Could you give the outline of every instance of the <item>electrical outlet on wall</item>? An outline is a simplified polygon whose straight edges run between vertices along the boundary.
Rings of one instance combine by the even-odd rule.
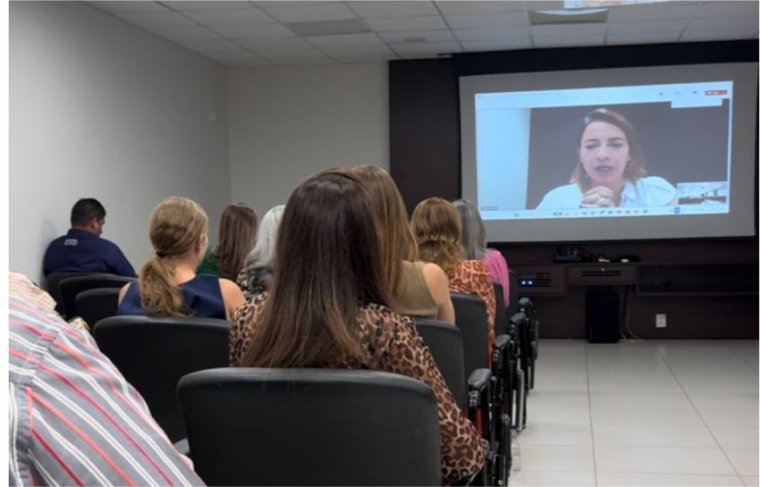
[[[656,315],[656,328],[663,328],[667,327],[667,315],[663,313],[659,313],[657,314]]]

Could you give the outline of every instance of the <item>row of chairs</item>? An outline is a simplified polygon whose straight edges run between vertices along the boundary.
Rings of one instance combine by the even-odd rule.
[[[476,485],[507,485],[510,466],[510,429],[515,427],[514,417],[524,418],[524,395],[516,385],[526,383],[517,377],[534,377],[533,366],[526,370],[519,358],[529,356],[523,349],[523,326],[513,317],[509,326],[500,325],[504,310],[497,307],[497,331],[503,331],[494,344],[493,354],[489,358],[485,304],[475,296],[453,294],[458,328],[432,320],[417,319],[417,327],[430,349],[446,381],[460,405],[479,426],[483,435],[491,445],[486,468],[467,482]],[[187,449],[185,424],[189,419],[186,412],[183,421],[175,390],[180,378],[197,370],[226,368],[228,361],[228,324],[224,320],[129,317],[115,317],[101,320],[102,316],[115,313],[117,288],[88,290],[78,293],[77,302],[114,300],[104,310],[101,316],[87,321],[94,326],[93,333],[101,348],[145,398],[154,416],[172,440]],[[97,297],[104,291],[110,296],[105,299]],[[136,360],[134,350],[141,350],[140,359]],[[250,478],[243,483],[256,483],[260,481]],[[283,483],[299,483],[295,478]],[[313,483],[316,477],[310,476],[308,483]],[[190,432],[190,449],[194,443]],[[522,398],[522,409],[516,406]],[[229,484],[230,476],[221,484]],[[497,298],[502,295],[497,288]]]
[[[57,303],[56,311],[67,320],[80,315],[88,324],[93,325],[103,318],[115,314],[118,298],[119,289],[135,279],[116,275],[100,273],[64,272],[47,275],[45,288]]]

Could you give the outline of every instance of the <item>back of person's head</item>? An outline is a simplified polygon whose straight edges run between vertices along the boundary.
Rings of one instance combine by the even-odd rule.
[[[384,272],[392,295],[396,294],[401,278],[402,266],[404,260],[412,261],[417,259],[416,246],[408,221],[408,214],[399,190],[390,175],[384,169],[371,165],[352,167],[351,172],[355,174],[370,196],[372,214],[376,224],[379,240]]]
[[[327,170],[309,177],[296,187],[286,205],[279,231],[275,255],[275,272],[270,294],[257,324],[255,337],[242,362],[246,366],[281,367],[318,367],[337,360],[351,360],[362,356],[367,352],[357,338],[357,314],[361,305],[368,303],[387,304],[388,300],[380,260],[376,231],[370,213],[368,195],[354,176],[344,171]]]
[[[220,219],[218,243],[214,249],[213,254],[216,260],[220,277],[231,279],[235,279],[243,266],[245,259],[251,250],[255,241],[258,220],[255,211],[245,203],[236,203],[226,207]]]
[[[103,205],[97,200],[93,198],[83,198],[78,200],[72,208],[71,212],[70,221],[72,227],[77,228],[85,227],[94,219],[103,220],[106,215],[106,211]]]
[[[254,288],[254,280],[268,289],[271,284],[272,270],[274,263],[274,259],[277,235],[284,211],[285,205],[278,205],[268,210],[264,215],[260,223],[254,248],[245,260],[245,266],[248,270],[248,277],[251,282],[247,283],[249,288]]]
[[[482,219],[475,204],[467,199],[459,199],[452,202],[458,213],[461,229],[461,244],[467,259],[480,260],[486,255],[486,234]]]
[[[420,258],[424,261],[438,264],[447,274],[451,272],[456,264],[465,258],[461,245],[461,229],[457,211],[451,203],[441,198],[433,197],[420,202],[414,210],[411,221],[411,226],[417,240]]]
[[[156,254],[149,258],[140,270],[139,279],[142,305],[148,315],[182,316],[186,314],[182,309],[183,301],[181,290],[175,279],[176,265],[180,262],[185,262],[194,269],[197,265],[205,249],[208,220],[206,213],[198,204],[187,198],[174,196],[163,200],[154,210],[149,221],[149,236]]]

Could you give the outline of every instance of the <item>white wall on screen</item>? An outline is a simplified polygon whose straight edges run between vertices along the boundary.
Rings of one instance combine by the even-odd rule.
[[[48,241],[68,230],[70,208],[79,197],[95,197],[105,205],[108,217],[103,236],[117,243],[137,269],[151,251],[147,235],[148,214],[159,201],[172,194],[185,195],[199,202],[208,212],[213,226],[229,200],[230,188],[225,70],[220,66],[87,5],[70,2],[10,2],[10,232],[10,269],[23,272],[38,280],[41,274],[41,258]],[[217,113],[216,121],[210,120],[210,113]]]
[[[275,67],[230,69],[228,89],[230,129],[231,193],[232,201],[244,201],[252,204],[260,216],[270,207],[285,202],[294,186],[306,176],[327,167],[366,164],[374,164],[387,169],[389,165],[388,74],[386,62],[329,66]]]

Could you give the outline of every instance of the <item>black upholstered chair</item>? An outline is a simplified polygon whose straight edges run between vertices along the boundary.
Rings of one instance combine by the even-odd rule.
[[[521,313],[525,314],[527,321],[527,325],[524,329],[523,336],[521,339],[522,349],[522,353],[525,357],[524,369],[526,372],[526,381],[529,389],[533,389],[535,384],[536,365],[536,361],[538,357],[539,329],[539,321],[536,315],[534,304],[528,297],[523,297],[518,300],[518,305]]]
[[[45,277],[45,283],[44,288],[56,302],[56,310],[62,317],[66,318],[59,285],[62,280],[70,277],[85,276],[92,275],[91,273],[75,272],[57,272],[49,275]]]
[[[457,326],[462,332],[464,348],[465,366],[465,372],[468,377],[474,370],[482,368],[490,368],[490,363],[488,339],[488,328],[486,306],[484,301],[478,297],[452,291],[451,298],[454,306]]]
[[[509,281],[510,285],[509,292],[509,303],[506,307],[505,313],[508,321],[508,318],[519,312],[519,295],[518,276],[516,271],[510,269],[509,274]]]
[[[176,394],[176,387],[181,377],[194,371],[229,366],[229,323],[221,319],[178,317],[113,316],[97,322],[92,331],[99,348],[116,366],[124,376],[142,395],[149,407],[152,415],[174,443],[186,437]]]
[[[526,335],[524,331],[528,325],[526,315],[521,312],[514,315],[510,318],[510,326],[512,330],[510,334],[516,341],[515,365],[514,365],[512,378],[513,382],[514,412],[512,416],[513,422],[513,426],[520,431],[524,429],[527,419],[526,409],[528,388],[526,372],[524,350],[522,343]]]
[[[466,410],[467,406],[468,394],[466,385],[467,381],[465,373],[463,341],[461,329],[449,323],[429,318],[415,318],[416,329],[431,352],[436,363],[448,386],[461,409]]]
[[[118,304],[118,295],[121,288],[96,288],[83,291],[77,294],[75,302],[78,315],[82,318],[92,327],[100,320],[108,317],[116,315]]]
[[[122,288],[126,283],[135,281],[135,279],[127,277],[108,274],[90,274],[70,277],[64,279],[59,282],[59,286],[65,314],[66,318],[70,319],[79,315],[76,305],[76,296],[81,292],[89,289],[102,288]]]
[[[505,412],[503,376],[507,374],[497,367],[497,373],[502,374],[497,380],[487,369],[479,369],[465,379],[464,352],[462,333],[459,328],[448,323],[428,318],[415,318],[416,327],[429,349],[448,386],[461,408],[466,411],[470,419],[480,424],[482,434],[488,439],[494,454],[490,456],[486,472],[490,479],[473,477],[471,484],[506,485],[511,462],[511,437],[509,433],[510,419]],[[494,350],[496,363],[503,364],[499,354],[503,353],[504,346],[497,345]],[[503,342],[505,346],[509,341],[508,336],[499,336],[496,341]],[[488,389],[481,383],[487,377],[490,382]],[[482,420],[487,414],[488,420]]]
[[[495,294],[495,336],[506,334],[508,329],[508,317],[506,310],[503,293],[503,288],[500,283],[492,282]]]
[[[431,389],[420,381],[396,374],[366,370],[229,368],[203,371],[184,376],[179,384],[178,393],[186,424],[195,470],[208,485],[440,485],[440,437],[435,397]]]

